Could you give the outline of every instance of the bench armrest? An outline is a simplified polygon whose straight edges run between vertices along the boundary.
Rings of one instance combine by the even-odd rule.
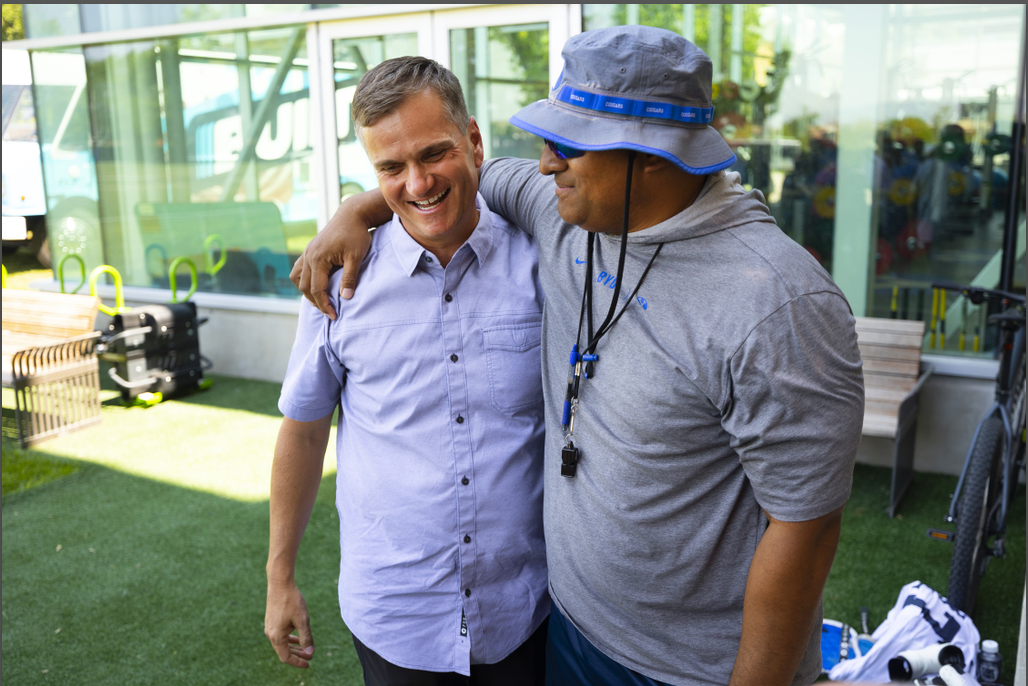
[[[925,363],[922,363],[921,368],[921,372],[916,383],[907,395],[903,402],[905,403],[908,399],[919,394],[920,390],[927,380],[934,373],[934,365]]]
[[[917,399],[922,387],[934,371],[934,365],[928,364],[922,364],[921,374],[914,386],[901,403],[899,407],[897,420],[897,440],[899,440],[909,429],[913,424],[919,407]]]
[[[58,368],[78,363],[95,355],[95,348],[101,334],[100,330],[88,333],[48,345],[23,349],[16,352],[11,358],[12,376],[15,381],[33,376]]]

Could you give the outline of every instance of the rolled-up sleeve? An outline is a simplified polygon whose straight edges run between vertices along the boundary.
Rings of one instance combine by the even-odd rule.
[[[345,380],[345,369],[331,349],[329,339],[333,322],[304,299],[301,308],[295,341],[291,352],[285,379],[282,386],[278,407],[285,416],[297,421],[307,422],[317,420],[331,413],[338,403]]]
[[[785,521],[806,521],[820,517],[843,505],[849,497],[854,462],[861,435],[864,400],[863,377],[853,318],[844,300],[833,292],[800,295],[785,304],[757,325],[734,354],[729,367],[728,394],[724,401],[722,426],[731,434],[732,447],[737,451],[758,503],[770,516]]]

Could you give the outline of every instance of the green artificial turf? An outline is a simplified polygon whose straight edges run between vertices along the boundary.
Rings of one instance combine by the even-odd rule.
[[[359,685],[361,672],[348,632],[339,617],[336,589],[339,550],[331,450],[312,519],[299,554],[298,581],[310,607],[317,653],[311,669],[302,672],[280,664],[263,634],[268,518],[267,497],[272,449],[279,422],[276,384],[214,376],[213,389],[146,409],[121,407],[113,390],[103,390],[102,424],[19,452],[6,428],[11,397],[4,393],[2,547],[3,677],[12,684],[160,684],[166,686],[205,684]],[[851,502],[846,507],[839,551],[825,593],[825,616],[859,626],[859,606],[869,607],[873,626],[883,621],[903,585],[917,579],[945,593],[951,547],[924,537],[928,526],[940,527],[956,477],[917,474],[895,520],[885,516],[890,470],[858,465]],[[1011,514],[1007,559],[993,561],[983,583],[976,620],[984,636],[998,640],[1005,657],[1005,683],[1012,679],[1025,575],[1025,490],[1021,486]],[[76,471],[32,488],[19,488],[71,470]]]
[[[213,389],[146,409],[121,407],[112,392],[105,391],[102,424],[19,452],[10,436],[3,437],[5,491],[9,461],[25,474],[73,468],[77,472],[34,488],[4,494],[2,515],[3,577],[2,613],[3,677],[10,684],[160,684],[164,686],[206,684],[359,685],[361,672],[348,631],[339,616],[336,585],[339,553],[334,476],[326,474],[299,554],[297,578],[311,611],[316,654],[310,670],[299,670],[280,664],[263,633],[268,525],[267,493],[272,448],[279,421],[276,384],[215,377]]]
[[[78,466],[67,462],[58,462],[44,459],[37,456],[28,457],[21,451],[13,448],[10,450],[4,449],[2,464],[2,489],[3,495],[33,488],[78,471]]]

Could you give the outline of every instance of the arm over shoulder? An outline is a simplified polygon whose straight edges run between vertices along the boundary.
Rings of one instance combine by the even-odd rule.
[[[556,202],[551,179],[538,173],[538,163],[530,160],[514,158],[498,158],[485,162],[482,168],[479,190],[491,210],[530,235],[534,235],[541,216],[550,211],[556,214]]]

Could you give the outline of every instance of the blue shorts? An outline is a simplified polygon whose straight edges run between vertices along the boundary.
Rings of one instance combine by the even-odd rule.
[[[608,657],[589,642],[554,604],[550,614],[546,654],[546,686],[667,686],[626,667]]]

